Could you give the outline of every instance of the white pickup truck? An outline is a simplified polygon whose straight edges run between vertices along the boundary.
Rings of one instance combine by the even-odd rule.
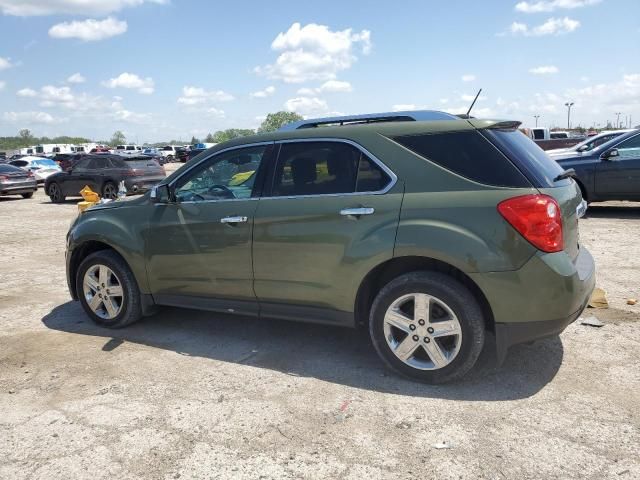
[[[180,146],[172,145],[167,145],[158,149],[161,156],[165,158],[170,162],[175,160],[176,158],[176,149]]]
[[[117,145],[113,151],[116,154],[123,156],[136,156],[141,155],[142,151],[142,147],[135,145]]]

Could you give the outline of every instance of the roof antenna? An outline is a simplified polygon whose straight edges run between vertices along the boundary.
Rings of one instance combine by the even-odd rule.
[[[482,88],[480,88],[478,92],[470,106],[466,114],[466,119],[470,118],[470,113],[482,91]]]

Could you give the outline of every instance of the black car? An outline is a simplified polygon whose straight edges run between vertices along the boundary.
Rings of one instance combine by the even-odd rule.
[[[575,169],[575,179],[582,191],[583,197],[589,202],[616,200],[640,201],[640,130],[634,130],[613,139],[589,151],[551,157],[567,170]]]
[[[180,162],[184,163],[188,161],[189,159],[189,152],[186,148],[182,147],[176,147],[176,154],[175,159]]]
[[[49,196],[52,202],[63,202],[67,196],[79,197],[82,189],[87,186],[105,198],[115,199],[117,195],[119,182],[124,181],[128,193],[143,193],[165,178],[166,174],[163,167],[154,160],[144,156],[126,157],[117,155],[101,154],[99,155],[87,155],[75,164],[70,170],[52,175],[47,178],[45,184],[45,191]]]
[[[76,153],[69,154],[65,153],[63,154],[57,154],[52,158],[60,167],[64,171],[66,171],[73,167],[77,162],[86,156],[85,154],[74,154]]]
[[[12,165],[0,164],[0,196],[11,195],[20,195],[24,198],[31,198],[37,189],[37,182],[32,172],[28,172],[18,167]]]

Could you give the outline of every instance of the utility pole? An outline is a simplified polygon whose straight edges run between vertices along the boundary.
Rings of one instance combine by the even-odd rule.
[[[535,121],[535,126],[537,129],[538,125],[538,120],[540,116],[541,115],[534,115]]]
[[[619,121],[621,113],[622,112],[616,112],[615,115],[617,116],[616,127],[616,128],[620,128],[620,119]]]
[[[565,105],[568,109],[567,124],[567,129],[570,129],[570,118],[571,108],[574,104],[574,102],[566,102]]]

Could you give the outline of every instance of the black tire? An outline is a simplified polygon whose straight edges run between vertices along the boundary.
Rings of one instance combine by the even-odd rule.
[[[32,198],[34,194],[33,192],[28,192],[30,193],[24,193],[20,195],[25,199],[29,199]]]
[[[61,203],[65,201],[66,197],[62,193],[61,187],[55,182],[52,182],[48,187],[47,193],[52,203]]]
[[[450,276],[438,272],[419,271],[397,277],[380,290],[373,303],[370,314],[369,325],[370,335],[374,346],[379,355],[387,365],[404,376],[431,384],[443,383],[455,380],[466,374],[475,364],[483,348],[485,335],[485,324],[481,308],[472,293],[462,284]],[[384,321],[387,310],[396,300],[412,293],[424,293],[435,297],[446,304],[458,319],[461,331],[460,344],[457,354],[448,364],[439,369],[425,370],[413,367],[396,356],[386,340],[384,330]]]
[[[167,162],[173,162],[174,160],[174,156],[172,155],[168,155],[167,158]]]
[[[109,181],[104,184],[102,190],[102,198],[105,198],[115,200],[117,197],[118,192],[118,188],[114,183]]]
[[[142,318],[141,295],[135,277],[126,263],[119,254],[112,250],[101,250],[86,257],[81,263],[78,269],[76,279],[76,290],[82,306],[89,317],[98,325],[109,328],[121,328],[131,324]],[[97,265],[103,265],[112,270],[121,285],[123,294],[119,314],[111,319],[105,319],[96,314],[89,305],[84,292],[83,281],[86,272]]]

